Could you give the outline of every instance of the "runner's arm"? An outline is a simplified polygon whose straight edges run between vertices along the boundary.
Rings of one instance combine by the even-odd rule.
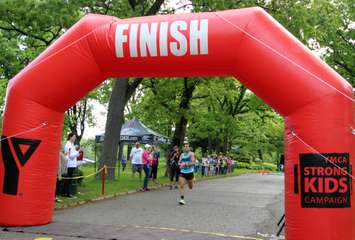
[[[181,162],[182,157],[182,153],[179,157],[178,165],[181,169],[182,168],[184,167],[182,161]]]
[[[190,154],[191,160],[191,164],[190,162],[189,166],[195,166],[196,158],[195,159],[195,155],[192,151]]]

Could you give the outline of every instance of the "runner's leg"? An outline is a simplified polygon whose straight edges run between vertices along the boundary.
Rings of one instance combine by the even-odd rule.
[[[179,179],[179,187],[180,199],[179,203],[180,205],[184,205],[185,204],[184,195],[184,185],[186,184],[186,180],[185,178],[180,176]]]
[[[189,189],[193,189],[194,181],[194,179],[189,180],[187,181]]]

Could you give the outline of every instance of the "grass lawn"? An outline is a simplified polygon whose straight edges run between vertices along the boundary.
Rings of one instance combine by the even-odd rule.
[[[131,167],[129,163],[124,172],[121,171],[118,179],[114,180],[105,180],[105,195],[101,195],[101,180],[98,180],[93,176],[84,179],[81,184],[78,188],[78,194],[76,194],[76,198],[72,198],[58,197],[63,201],[55,204],[55,208],[58,209],[68,206],[76,205],[76,204],[89,201],[103,196],[107,196],[115,194],[124,193],[141,189],[143,184],[144,172],[142,172],[142,181],[139,180],[138,173],[133,179],[132,176]],[[236,176],[246,173],[257,172],[256,170],[244,169],[235,169],[234,172],[225,175],[206,177],[201,177],[199,173],[195,176],[197,181],[211,179],[219,178],[223,177]],[[164,176],[165,170],[165,165],[161,164],[158,171],[158,181],[159,185],[155,185],[150,181],[148,186],[160,186],[160,184],[167,184],[170,182],[168,178]],[[84,176],[94,173],[94,166],[91,164],[87,164],[89,165],[80,166],[80,169],[84,172]]]

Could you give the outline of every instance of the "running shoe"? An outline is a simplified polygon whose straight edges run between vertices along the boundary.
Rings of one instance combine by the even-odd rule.
[[[180,199],[179,204],[180,205],[185,205],[187,203],[183,200],[185,199]]]

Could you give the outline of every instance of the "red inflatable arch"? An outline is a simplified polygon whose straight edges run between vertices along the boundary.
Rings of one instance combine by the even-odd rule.
[[[346,240],[355,239],[354,198],[351,188],[354,179],[351,175],[355,144],[351,129],[354,125],[354,104],[352,86],[305,47],[301,43],[264,11],[258,8],[251,8],[211,13],[155,16],[120,20],[114,17],[91,15],[84,17],[14,78],[9,83],[5,111],[1,147],[0,182],[0,226],[40,225],[51,222],[54,203],[54,190],[64,113],[68,108],[109,77],[157,77],[234,76],[281,114],[285,119],[286,166],[285,177],[286,236],[287,240],[302,240],[329,239]],[[13,138],[19,132],[24,134]]]

